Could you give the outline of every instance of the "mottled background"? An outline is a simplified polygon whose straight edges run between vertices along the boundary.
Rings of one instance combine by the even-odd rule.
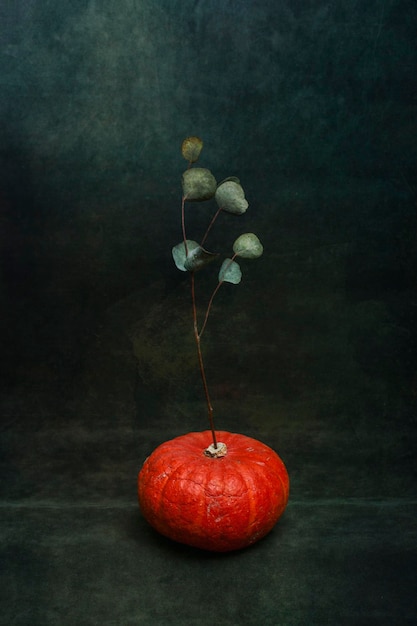
[[[6,611],[1,624],[212,624],[201,608],[216,591],[227,604],[218,624],[388,624],[417,618],[411,574],[416,568],[415,536],[417,397],[416,292],[417,208],[417,6],[414,0],[117,0],[18,0],[0,3],[0,285],[2,465],[3,487]],[[289,468],[293,496],[280,531],[227,564],[227,582],[214,560],[202,560],[211,577],[211,592],[198,555],[157,543],[136,508],[135,476],[144,458],[165,438],[207,426],[192,342],[188,277],[173,266],[170,248],[180,241],[181,175],[186,166],[179,149],[187,135],[201,135],[205,144],[199,164],[210,168],[218,181],[230,175],[239,176],[251,207],[243,217],[222,216],[209,244],[227,255],[237,234],[254,230],[265,245],[262,259],[242,262],[242,285],[225,285],[217,296],[203,346],[218,428],[243,431],[277,448]],[[200,238],[215,207],[207,203],[188,208],[189,238]],[[212,266],[197,277],[201,311],[217,280]],[[140,579],[142,592],[129,596]],[[44,508],[52,512],[45,530]],[[235,588],[229,581],[244,576]]]

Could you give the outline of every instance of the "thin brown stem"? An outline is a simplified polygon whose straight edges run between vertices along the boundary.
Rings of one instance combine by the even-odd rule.
[[[222,208],[219,208],[216,212],[211,221],[207,229],[201,242],[201,246],[203,246],[204,243],[207,238],[208,235],[218,216],[222,210]]]
[[[199,337],[201,338],[206,326],[214,298],[218,291],[225,281],[221,280],[222,281],[219,281],[210,298],[207,308],[203,324],[201,329],[199,333]],[[228,269],[238,254],[234,254],[232,258],[230,260],[229,264],[226,266],[225,271]]]
[[[201,333],[199,335],[198,328],[197,313],[195,291],[195,285],[194,272],[191,272],[191,288],[192,298],[193,320],[194,334],[197,350],[198,359],[201,377],[202,381],[207,405],[209,425],[211,430],[214,448],[218,449],[213,417],[213,409],[211,402],[206,378],[200,339]]]
[[[186,258],[188,255],[188,250],[186,234],[185,223],[185,204],[186,196],[182,195],[181,212],[181,220],[182,232],[185,250]]]

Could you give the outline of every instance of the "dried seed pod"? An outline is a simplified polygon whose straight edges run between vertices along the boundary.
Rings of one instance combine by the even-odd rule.
[[[207,168],[192,168],[187,170],[183,173],[182,180],[183,194],[187,201],[202,201],[207,200],[213,197],[216,191],[217,183],[212,173]]]
[[[215,198],[218,205],[222,210],[235,214],[242,214],[248,209],[248,203],[245,197],[244,191],[237,178],[235,177],[230,177],[218,185],[215,195]]]
[[[233,250],[237,256],[244,258],[249,258],[253,259],[261,256],[263,252],[263,247],[260,241],[256,235],[252,233],[244,233],[238,237],[235,241],[233,245]]]
[[[203,141],[198,137],[194,136],[190,136],[185,139],[182,143],[181,149],[182,155],[187,162],[191,163],[195,163],[198,159],[200,154],[203,147]]]

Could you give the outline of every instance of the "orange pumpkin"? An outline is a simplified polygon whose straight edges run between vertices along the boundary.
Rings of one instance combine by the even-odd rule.
[[[193,432],[175,438],[160,445],[146,460],[138,476],[138,494],[140,507],[144,517],[154,529],[173,540],[196,547],[212,551],[223,552],[240,549],[250,545],[262,538],[271,530],[285,509],[289,494],[289,478],[284,463],[272,449],[259,441],[243,435],[216,430],[217,448],[213,448],[211,430],[201,432]]]

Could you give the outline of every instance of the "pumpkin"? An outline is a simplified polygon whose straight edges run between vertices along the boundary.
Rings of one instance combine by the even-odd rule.
[[[254,543],[266,535],[274,526],[286,507],[289,494],[289,477],[284,464],[278,455],[267,445],[244,435],[216,430],[217,448],[212,443],[212,433],[208,430],[203,432],[193,432],[177,437],[158,446],[146,460],[138,476],[138,493],[139,503],[143,516],[151,526],[164,536],[181,543],[210,551],[223,552],[241,549]]]

